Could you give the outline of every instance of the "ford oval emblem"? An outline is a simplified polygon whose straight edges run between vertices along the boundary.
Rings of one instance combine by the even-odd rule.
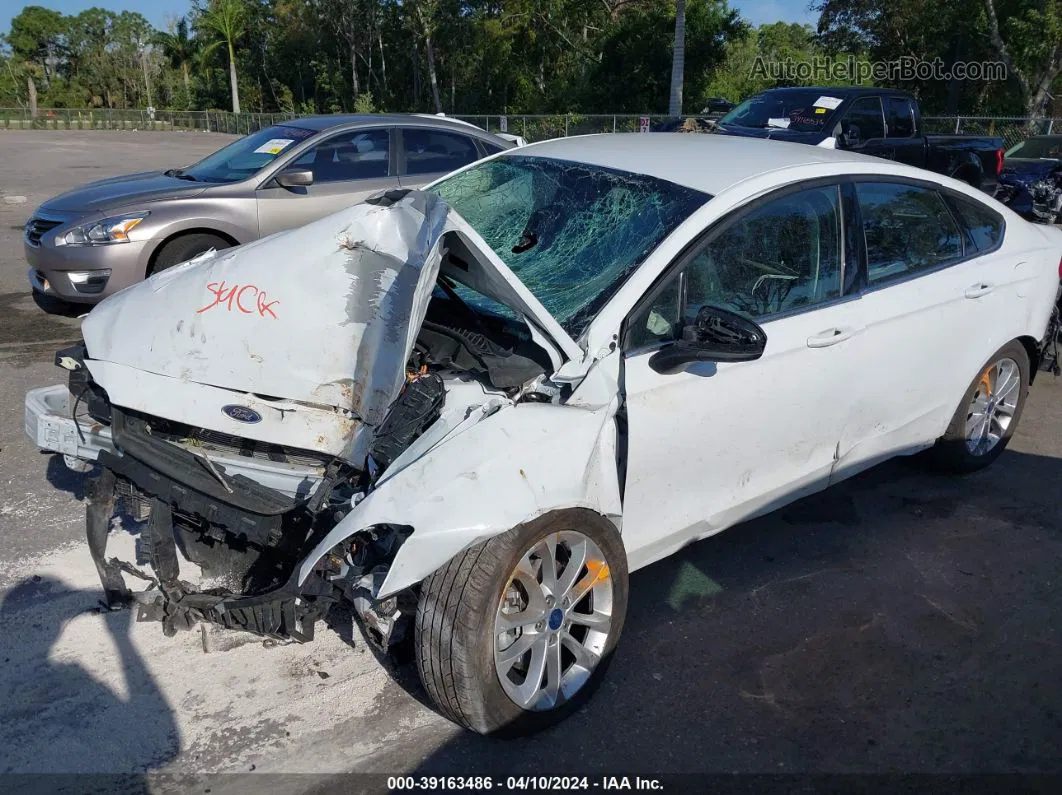
[[[254,424],[262,421],[262,416],[256,411],[245,406],[230,404],[222,407],[222,411],[225,415],[234,420],[243,423]]]

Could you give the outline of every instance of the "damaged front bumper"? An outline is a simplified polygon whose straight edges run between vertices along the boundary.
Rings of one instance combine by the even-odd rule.
[[[68,466],[79,471],[87,471],[98,459],[101,451],[114,452],[114,445],[110,427],[88,416],[73,417],[73,407],[76,399],[65,384],[56,385],[29,390],[24,401],[24,427],[26,435],[40,450],[62,454]],[[274,462],[265,462],[237,454],[211,451],[211,460],[231,474],[244,476],[282,494],[293,497],[315,487],[320,479],[319,473],[308,473],[305,469]],[[78,465],[78,461],[86,463],[84,467]]]
[[[61,454],[69,467],[82,472],[100,466],[100,472],[86,487],[86,528],[90,552],[103,586],[108,608],[136,607],[138,621],[161,621],[166,635],[206,622],[267,637],[312,640],[315,625],[332,602],[333,586],[315,573],[299,586],[297,565],[318,540],[306,508],[314,493],[325,487],[326,471],[248,456],[246,450],[226,455],[214,449],[208,458],[152,435],[144,420],[115,410],[111,424],[77,413],[85,404],[62,384],[30,391],[25,398],[25,433],[41,450]],[[106,554],[112,517],[119,501],[131,518],[145,522],[138,540],[137,564],[150,563],[153,574]],[[179,553],[207,572],[211,563],[232,574],[227,584],[236,586],[199,589],[180,578]],[[146,590],[130,591],[126,575],[149,582]]]
[[[167,636],[203,621],[268,637],[307,641],[313,638],[314,626],[332,604],[334,587],[315,572],[300,585],[296,563],[320,540],[308,507],[315,499],[283,495],[241,475],[232,475],[216,463],[205,467],[194,454],[153,436],[145,420],[115,412],[111,433],[116,443],[113,449],[101,449],[96,457],[103,470],[87,489],[87,533],[91,555],[105,590],[108,608],[136,607],[138,621],[160,621]],[[106,550],[111,521],[118,499],[133,518],[146,519],[138,542],[138,558],[150,563],[150,574],[125,561],[107,557]],[[195,563],[215,586],[195,586],[181,577],[180,557]],[[123,578],[127,574],[149,582],[146,590],[132,593]]]

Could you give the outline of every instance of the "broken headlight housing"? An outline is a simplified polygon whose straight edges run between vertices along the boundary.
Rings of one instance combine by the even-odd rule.
[[[148,217],[149,211],[106,218],[73,227],[66,232],[58,235],[55,240],[55,245],[60,246],[100,245],[129,242],[128,233]]]

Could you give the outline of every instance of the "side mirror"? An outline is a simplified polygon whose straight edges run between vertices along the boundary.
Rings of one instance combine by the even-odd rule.
[[[732,312],[714,307],[706,306],[700,309],[694,322],[683,329],[682,339],[665,345],[652,355],[648,363],[655,372],[666,374],[676,372],[689,363],[697,361],[718,362],[740,362],[756,360],[761,357],[765,349],[767,338],[762,328],[752,321]]]
[[[307,187],[313,185],[314,179],[312,170],[306,169],[288,169],[278,174],[275,179],[276,183],[280,186],[286,188]]]

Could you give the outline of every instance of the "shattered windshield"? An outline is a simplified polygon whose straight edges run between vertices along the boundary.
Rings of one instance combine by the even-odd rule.
[[[825,94],[820,88],[804,91],[782,90],[763,92],[744,101],[720,119],[719,124],[731,124],[752,128],[777,128],[805,132],[818,132],[824,130],[843,99]]]
[[[653,177],[543,157],[511,155],[484,162],[440,182],[431,188],[468,222],[574,339],[579,335],[596,312],[653,249],[681,222],[710,198],[707,194]]]

